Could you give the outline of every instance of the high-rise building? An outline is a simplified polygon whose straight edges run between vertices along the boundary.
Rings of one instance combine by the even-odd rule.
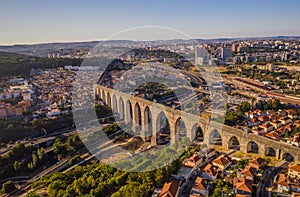
[[[233,44],[232,45],[232,51],[235,52],[240,52],[238,51],[239,47],[239,44],[235,43]]]
[[[201,65],[210,64],[211,61],[209,61],[211,58],[210,53],[209,55],[207,51],[203,46],[199,46],[195,48],[195,65]]]
[[[227,58],[232,57],[232,52],[230,48],[223,48],[223,46],[220,50],[220,55],[221,59],[225,60]]]

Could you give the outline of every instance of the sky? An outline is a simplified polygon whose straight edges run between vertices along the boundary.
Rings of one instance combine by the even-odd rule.
[[[95,0],[0,0],[0,45],[27,44],[37,43],[83,41],[110,39],[121,39],[144,40],[163,39],[186,38],[183,34],[178,32],[183,32],[189,37],[206,39],[211,38],[254,37],[285,35],[300,35],[300,1],[296,0],[209,0],[126,0],[105,0],[107,1]],[[151,28],[150,26],[159,26],[164,28]],[[148,26],[147,28],[136,28],[136,27]],[[165,28],[176,29],[178,31],[167,29]],[[130,29],[130,31],[123,32]]]

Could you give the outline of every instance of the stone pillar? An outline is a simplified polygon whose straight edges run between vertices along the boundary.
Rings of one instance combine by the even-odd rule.
[[[276,149],[276,155],[275,153],[276,159],[281,159],[281,149],[279,148],[280,149]]]
[[[224,133],[219,134],[221,135],[222,143],[222,148],[227,149],[229,149],[230,137],[232,136],[226,137],[222,134]]]
[[[157,113],[156,115],[153,111],[152,114],[152,131],[151,142],[151,146],[153,146],[157,145],[156,136],[157,138]]]
[[[194,140],[195,136],[195,131],[193,131],[193,125],[189,123],[185,123],[186,129],[186,134],[187,136],[186,137],[192,142]]]
[[[131,106],[132,108],[132,130],[135,134],[137,130],[136,129],[137,124],[136,119],[138,115],[137,113],[139,112],[135,109],[135,103],[130,104],[133,106]]]
[[[259,148],[258,153],[258,154],[262,156],[265,156],[265,150],[266,152],[265,147],[265,146],[261,144],[258,144],[258,150]]]
[[[248,141],[242,138],[240,140],[240,152],[245,153],[247,153],[247,150],[248,146],[247,148],[248,144]]]
[[[146,133],[148,129],[146,124],[144,110],[141,109],[141,121],[142,125],[141,126],[140,136],[145,142],[146,140]]]
[[[171,145],[176,143],[177,142],[179,137],[177,136],[179,135],[177,131],[176,133],[176,125],[174,124],[170,124],[169,122],[170,129],[170,133],[171,137],[170,135],[171,143]]]

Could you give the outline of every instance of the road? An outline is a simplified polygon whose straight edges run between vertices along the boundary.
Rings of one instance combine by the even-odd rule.
[[[269,169],[266,171],[258,185],[256,195],[256,197],[271,197],[271,191],[268,190],[268,188],[271,188],[275,177],[277,175],[285,168],[287,168],[290,163],[288,162],[284,162],[283,164],[277,167],[273,167]]]
[[[56,172],[59,172],[63,170],[68,167],[68,163],[69,159],[68,160],[67,158],[62,160],[43,171],[33,177],[25,177],[28,179],[24,179],[21,181],[26,182],[26,183],[22,185],[19,189],[12,192],[8,194],[3,195],[4,197],[11,196],[21,196],[30,190],[33,183],[39,180],[42,176]],[[101,150],[101,151],[108,150],[117,146],[119,146],[110,141],[105,140],[107,139],[102,139],[97,141],[90,144],[91,148],[92,146],[93,148],[89,150],[93,153],[96,152],[96,154]],[[96,156],[95,155],[91,155],[73,166],[72,166],[63,172],[65,172],[69,170],[71,170],[84,163],[94,158]],[[83,150],[85,151],[82,151],[77,155],[82,156],[89,152],[88,150]],[[107,137],[112,137],[121,132],[121,130],[109,136]],[[19,179],[19,176],[15,178]]]

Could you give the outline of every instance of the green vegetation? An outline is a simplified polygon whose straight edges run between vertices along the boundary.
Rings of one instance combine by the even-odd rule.
[[[73,114],[70,114],[66,115],[60,116],[55,119],[52,119],[44,118],[43,121],[39,120],[35,120],[30,122],[26,122],[19,119],[10,119],[8,120],[0,119],[0,128],[2,128],[1,132],[0,133],[0,139],[2,143],[7,143],[10,141],[16,140],[27,137],[33,135],[40,135],[45,133],[41,131],[41,128],[44,128],[47,132],[48,133],[72,126],[74,122],[73,121]]]
[[[261,102],[260,109],[265,110],[275,110],[284,109],[285,107],[285,105],[281,104],[281,102],[277,99],[271,99],[273,100],[263,101]]]
[[[25,77],[29,77],[31,69],[35,69],[42,68],[46,69],[53,68],[63,67],[67,65],[80,66],[82,60],[80,59],[58,58],[53,58],[37,57],[18,54],[16,53],[0,52],[0,77],[13,76],[25,75]]]
[[[216,179],[212,184],[213,188],[214,186],[214,190],[212,196],[213,197],[218,197],[223,196],[228,197],[233,196],[233,195],[229,193],[229,189],[233,187],[232,185],[233,184],[228,181],[224,181],[220,179]]]
[[[13,182],[12,181],[9,181],[5,182],[2,186],[1,193],[8,193],[13,191],[14,189],[15,191],[15,186]]]
[[[77,155],[73,157],[69,160],[68,165],[71,166],[72,166],[78,163],[83,159],[79,158],[81,157]]]
[[[0,167],[1,165],[0,174],[0,179],[2,179],[10,177],[26,175],[30,175],[34,170],[40,170],[40,167],[47,166],[50,162],[54,162],[58,159],[68,157],[76,153],[76,151],[83,149],[83,145],[77,134],[72,136],[60,138],[56,138],[55,142],[53,145],[53,150],[56,155],[50,154],[46,154],[44,148],[36,148],[31,145],[25,146],[24,144],[20,143],[13,147],[11,151],[8,152],[7,156],[0,157]]]
[[[248,102],[243,102],[238,106],[236,111],[228,111],[226,112],[225,121],[226,124],[231,126],[235,125],[240,121],[244,120],[245,114],[245,112],[249,111],[251,108],[251,104]]]
[[[180,166],[180,162],[189,155],[196,151],[202,149],[199,147],[188,147],[184,153],[180,157],[180,158],[166,165],[155,170],[142,172],[127,172],[117,169],[105,164],[94,164],[87,166],[77,166],[74,170],[63,173],[56,173],[42,177],[38,182],[34,183],[32,188],[35,190],[27,194],[27,197],[36,196],[36,191],[40,189],[46,189],[49,196],[61,196],[65,197],[82,196],[94,196],[104,197],[108,196],[119,197],[129,196],[146,197],[151,195],[155,187],[163,185],[170,177],[170,175],[177,172]],[[164,149],[161,154],[165,157],[170,157],[170,149]]]

